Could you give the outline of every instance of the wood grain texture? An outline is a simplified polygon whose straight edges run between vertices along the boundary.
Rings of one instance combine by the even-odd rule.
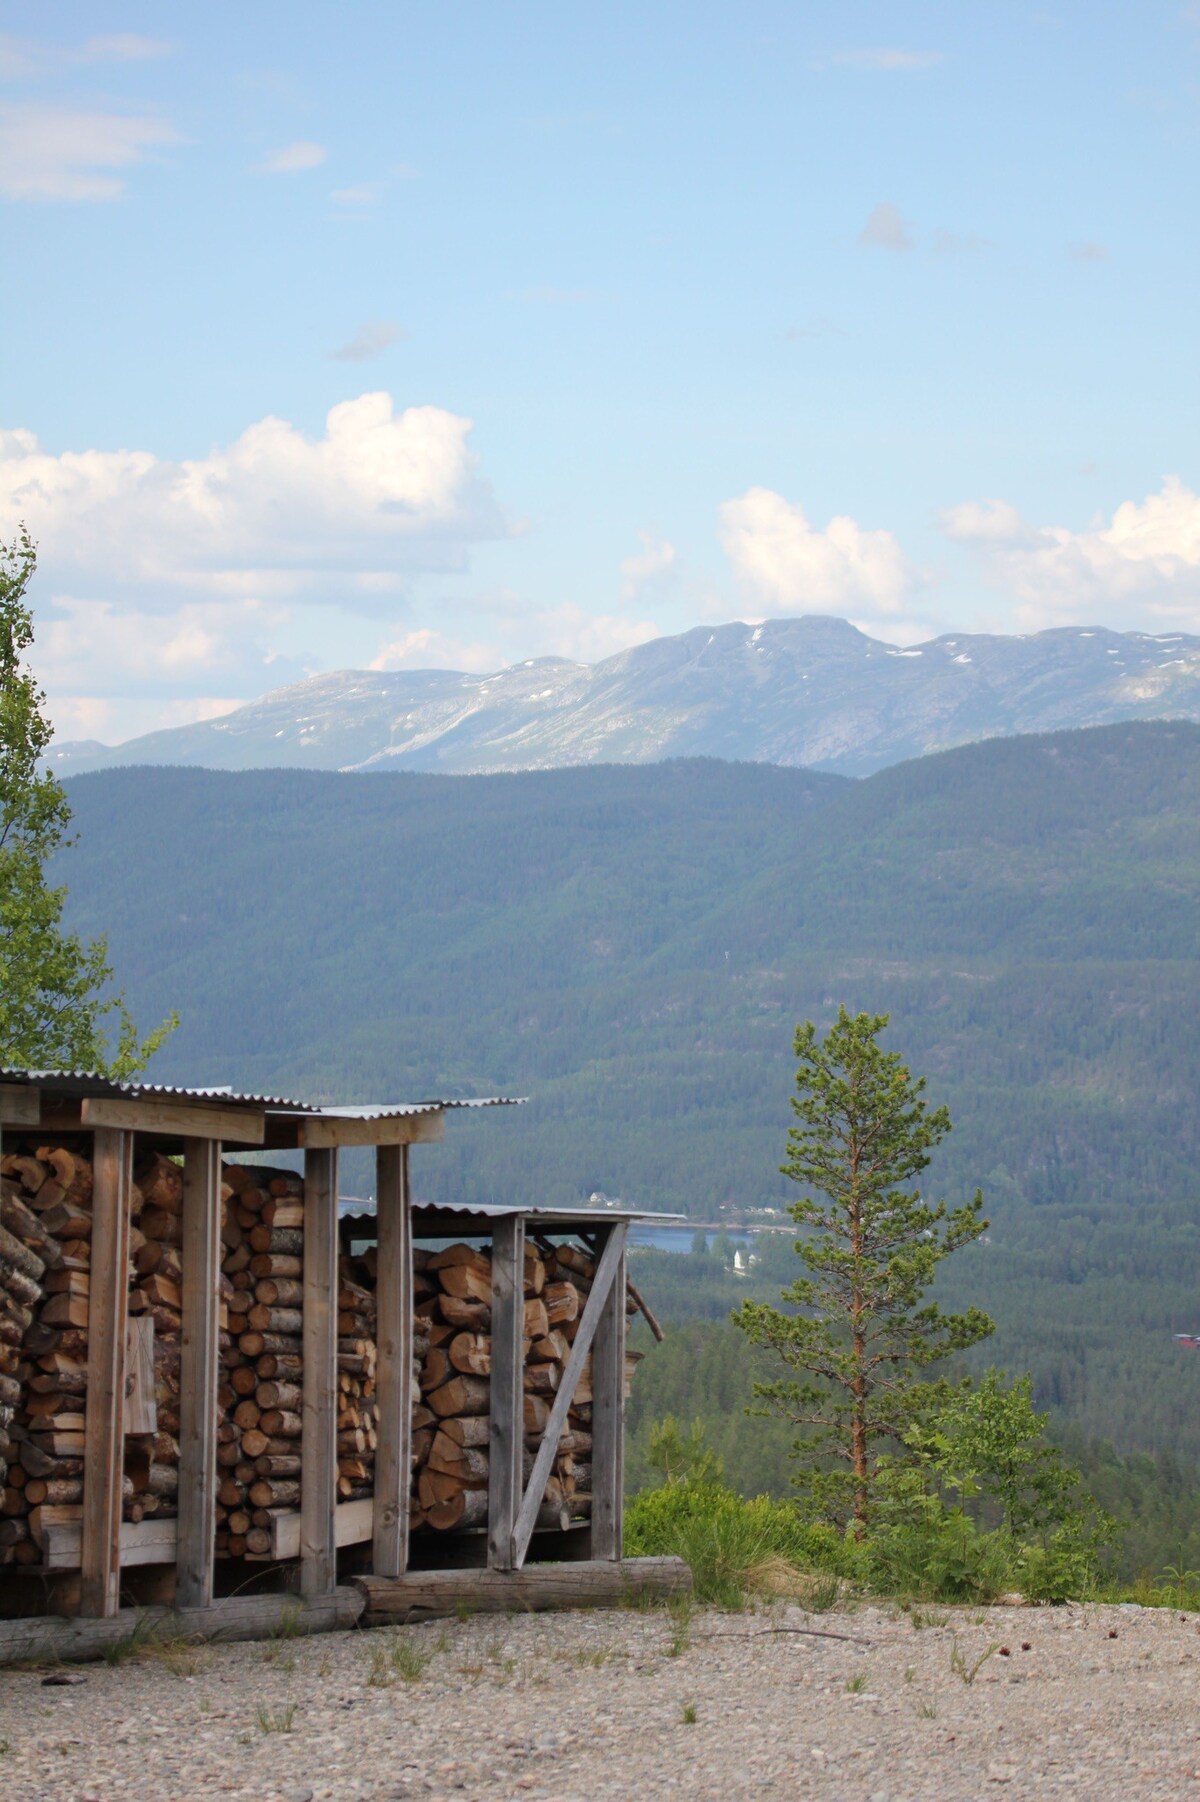
[[[111,1619],[119,1610],[119,1539],[121,1520],[126,1333],[128,1292],[132,1134],[118,1129],[101,1128],[94,1133],[91,1255],[88,1342],[88,1399],[85,1434],[80,1613],[85,1617]]]
[[[221,1142],[191,1138],[185,1142],[183,1207],[179,1513],[177,1551],[177,1601],[181,1607],[206,1607],[213,1599],[215,1513],[217,1480],[217,1412],[221,1231]]]
[[[590,1350],[602,1317],[603,1307],[610,1295],[619,1271],[623,1272],[625,1228],[622,1224],[611,1228],[597,1265],[591,1289],[543,1435],[541,1444],[515,1521],[513,1539],[513,1564],[518,1570],[522,1566],[537,1519],[538,1512],[553,1465],[559,1438],[564,1428],[586,1356]],[[622,1312],[624,1304],[624,1286],[618,1292]]]
[[[111,1097],[88,1097],[81,1103],[81,1119],[85,1128],[100,1128],[222,1140],[241,1145],[262,1145],[266,1118],[252,1109],[223,1108],[206,1104],[193,1106],[184,1103]]]
[[[364,1597],[357,1588],[343,1587],[311,1603],[294,1596],[269,1595],[225,1597],[202,1609],[154,1607],[124,1610],[104,1620],[43,1617],[0,1621],[0,1664],[30,1660],[96,1660],[136,1632],[147,1637],[246,1640],[268,1637],[286,1626],[287,1631],[304,1634],[350,1628],[358,1623],[364,1608]]]
[[[0,1083],[0,1119],[5,1127],[38,1126],[40,1119],[40,1090],[22,1085]]]
[[[444,1138],[444,1115],[438,1113],[368,1120],[329,1118],[303,1120],[299,1128],[299,1144],[310,1149],[342,1147],[378,1146],[397,1146],[418,1143],[441,1143]]]
[[[623,1548],[624,1408],[626,1317],[625,1223],[610,1226],[604,1255],[615,1249],[619,1261],[598,1322],[592,1354],[592,1554],[594,1559],[620,1560]]]
[[[377,1284],[377,1440],[375,1460],[375,1497],[372,1563],[376,1574],[399,1577],[407,1568],[411,1447],[411,1410],[413,1303],[411,1224],[407,1176],[407,1145],[380,1145],[376,1158]]]
[[[338,1153],[333,1148],[305,1151],[303,1283],[304,1288],[302,1449],[303,1481],[301,1496],[301,1593],[308,1599],[330,1595],[336,1586],[336,1501],[337,1213]]]
[[[524,1442],[523,1341],[524,1309],[524,1221],[519,1215],[496,1220],[492,1233],[491,1348],[488,1516],[488,1564],[495,1571],[511,1571],[515,1562],[514,1535],[522,1490],[522,1457]]]
[[[365,1598],[363,1627],[410,1622],[468,1611],[472,1613],[499,1613],[568,1608],[622,1607],[642,1599],[667,1599],[692,1592],[692,1574],[684,1560],[672,1556],[619,1561],[589,1560],[566,1564],[535,1564],[510,1573],[487,1569],[457,1569],[409,1573],[395,1580],[366,1574],[352,1579]]]

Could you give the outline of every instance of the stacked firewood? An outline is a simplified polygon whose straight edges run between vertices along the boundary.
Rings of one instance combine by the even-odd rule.
[[[20,1146],[0,1162],[0,1423],[0,1460],[5,1472],[0,1508],[0,1563],[38,1564],[40,1530],[51,1509],[63,1517],[77,1516],[81,1507],[87,1374],[87,1339],[92,1170],[85,1156],[65,1145]]]
[[[491,1290],[491,1260],[488,1250],[457,1243],[437,1253],[416,1252],[414,1278],[418,1317],[425,1323],[428,1346],[419,1374],[423,1405],[414,1415],[414,1490],[410,1524],[440,1530],[485,1525],[488,1513]],[[594,1275],[594,1259],[575,1246],[526,1246],[524,1269],[523,1376],[526,1481],[545,1432]],[[584,1362],[537,1518],[540,1528],[565,1529],[573,1518],[587,1518],[591,1504],[591,1355]],[[625,1383],[637,1356],[629,1354]]]
[[[339,1260],[338,1339],[337,1493],[339,1502],[373,1495],[377,1431],[376,1376],[377,1354],[377,1313],[375,1289],[375,1258],[372,1252],[358,1259],[344,1253]]]
[[[136,1522],[148,1517],[175,1517],[178,1513],[181,1349],[182,1343],[182,1231],[183,1173],[180,1164],[153,1153],[138,1163],[133,1199],[132,1278],[129,1299],[130,1328],[127,1338],[127,1389],[125,1409],[124,1518]]]
[[[301,1486],[302,1378],[303,1181],[293,1172],[227,1164],[223,1172],[226,1192],[222,1230],[222,1271],[229,1284],[225,1299],[228,1334],[223,1336],[224,1377],[219,1398],[217,1530],[217,1554],[258,1559],[270,1557],[274,1516],[299,1507]]]

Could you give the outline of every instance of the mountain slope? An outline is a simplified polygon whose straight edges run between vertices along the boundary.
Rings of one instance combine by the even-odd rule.
[[[990,1356],[1037,1373],[1041,1398],[1096,1434],[1200,1457],[1200,1360],[1179,1357],[1169,1333],[1200,1325],[1195,1219],[1200,1131],[1194,1078],[1200,1055],[1200,727],[1179,723],[1113,727],[965,747],[856,781],[806,771],[694,761],[472,778],[136,769],[83,776],[68,785],[82,841],[61,862],[76,927],[109,931],[112,957],[140,1021],[177,1005],[185,1023],[153,1066],[155,1076],[336,1099],[497,1091],[532,1095],[532,1105],[500,1120],[461,1119],[442,1146],[413,1159],[419,1194],[575,1203],[595,1189],[709,1219],[720,1204],[780,1203],[795,1021],[828,1018],[837,1003],[892,1012],[891,1037],[957,1123],[930,1179],[953,1196],[983,1184],[992,1225],[988,1243],[963,1256],[953,1283],[1005,1323]],[[362,1161],[346,1165],[347,1187],[371,1186]]]
[[[1167,716],[1200,719],[1200,639],[1065,628],[1020,638],[956,634],[903,650],[873,640],[842,620],[812,616],[748,626],[732,624],[653,641],[589,667],[553,658],[534,660],[486,677],[450,671],[338,672],[279,690],[218,720],[160,731],[108,750],[90,743],[56,746],[51,759],[60,775],[137,763],[195,765],[214,768],[412,769],[470,773],[701,756],[812,767],[858,776],[939,749],[993,737]]]

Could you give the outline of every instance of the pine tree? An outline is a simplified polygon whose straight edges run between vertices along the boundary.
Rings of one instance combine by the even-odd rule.
[[[866,1529],[879,1461],[940,1390],[920,1374],[941,1358],[989,1336],[994,1324],[978,1309],[950,1315],[923,1299],[941,1260],[985,1232],[981,1193],[951,1212],[944,1201],[930,1203],[912,1186],[951,1127],[948,1111],[927,1106],[924,1077],[914,1081],[898,1055],[877,1043],[889,1016],[849,1015],[843,1006],[823,1042],[811,1021],[796,1029],[797,1090],[783,1173],[805,1189],[788,1211],[805,1233],[794,1247],[805,1270],[780,1296],[790,1312],[747,1299],[733,1317],[752,1342],[773,1349],[798,1377],[754,1385],[761,1412],[782,1414],[799,1430],[793,1451],[814,1509],[851,1521],[857,1535]]]
[[[36,550],[23,527],[12,544],[0,543],[0,1064],[16,1067],[87,1069],[121,1077],[141,1069],[176,1023],[174,1015],[142,1041],[119,996],[108,992],[111,974],[104,939],[85,942],[62,927],[66,888],[49,886],[44,869],[52,856],[69,845],[70,810],[63,787],[41,763],[53,731],[44,713],[45,697],[24,661],[33,640],[33,622],[24,596],[36,565]],[[104,1023],[116,1016],[116,1047],[110,1046]]]

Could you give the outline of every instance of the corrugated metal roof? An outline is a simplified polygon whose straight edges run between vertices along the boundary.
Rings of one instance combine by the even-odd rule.
[[[29,1086],[54,1086],[97,1097],[104,1096],[207,1102],[297,1112],[313,1112],[306,1104],[289,1098],[240,1093],[227,1086],[213,1086],[196,1088],[114,1079],[95,1072],[75,1070],[26,1070],[0,1066],[0,1081]]]
[[[519,1215],[576,1230],[581,1226],[593,1226],[608,1221],[650,1221],[686,1223],[688,1216],[642,1209],[574,1209],[550,1207],[537,1204],[509,1204],[454,1202],[429,1202],[413,1201],[412,1215],[438,1217],[444,1215],[451,1219],[465,1217],[484,1219],[505,1218]],[[353,1219],[358,1215],[373,1219],[373,1204],[354,1198],[347,1198],[339,1207],[347,1209],[343,1217]]]
[[[163,1100],[205,1102],[311,1116],[368,1120],[425,1115],[443,1110],[522,1105],[525,1098],[489,1097],[477,1099],[456,1098],[365,1104],[356,1106],[324,1105],[284,1097],[242,1093],[226,1086],[190,1087],[114,1079],[95,1072],[76,1070],[27,1070],[0,1066],[0,1081],[27,1086],[51,1086],[83,1096],[115,1096]]]
[[[418,1116],[441,1111],[524,1105],[527,1098],[489,1097],[476,1099],[438,1099],[408,1103],[386,1103],[351,1105],[327,1105],[311,1110],[325,1117],[371,1121],[400,1117]]]

